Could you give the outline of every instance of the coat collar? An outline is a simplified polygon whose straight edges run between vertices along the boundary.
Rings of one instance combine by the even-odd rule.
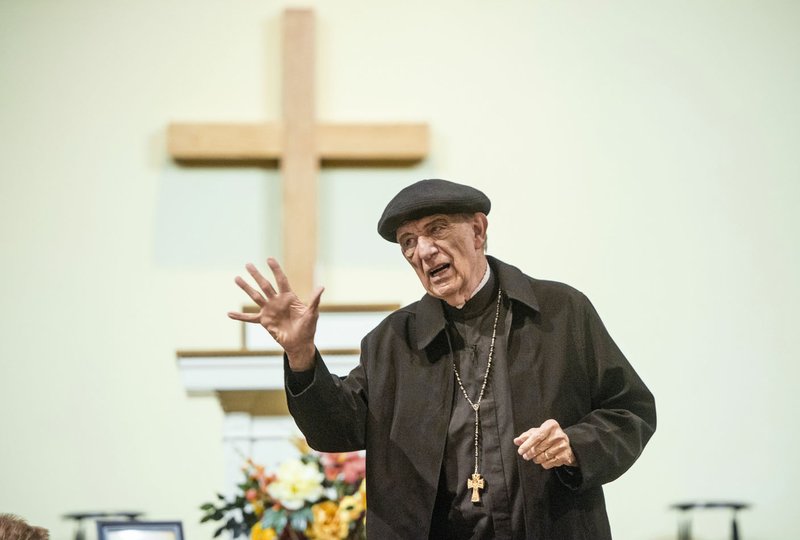
[[[517,268],[488,255],[487,260],[493,272],[495,272],[505,296],[509,299],[517,302],[535,311],[539,312],[539,305],[528,277]],[[446,326],[446,321],[443,308],[442,301],[430,295],[426,294],[416,305],[416,327],[417,349],[422,350],[427,347]]]

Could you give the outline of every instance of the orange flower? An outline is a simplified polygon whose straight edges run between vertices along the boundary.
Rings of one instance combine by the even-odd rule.
[[[313,505],[311,509],[313,518],[310,526],[306,532],[308,537],[317,540],[338,540],[343,537],[340,534],[339,509],[337,504],[332,501],[324,501]]]

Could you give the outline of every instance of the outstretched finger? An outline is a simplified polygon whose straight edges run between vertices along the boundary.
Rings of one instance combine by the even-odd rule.
[[[236,275],[235,282],[259,307],[263,307],[266,303],[266,301],[262,295],[248,284],[244,279]]]
[[[322,293],[324,292],[324,287],[318,287],[314,292],[310,301],[309,305],[309,309],[313,312],[318,311]]]
[[[229,318],[240,321],[250,323],[259,323],[260,319],[259,314],[248,314],[237,312],[228,312],[227,314]]]
[[[276,296],[276,292],[271,284],[259,271],[252,263],[248,263],[246,266],[247,271],[254,279],[266,296],[270,299]]]
[[[279,291],[282,293],[292,292],[292,289],[289,283],[288,279],[286,275],[277,261],[273,258],[268,258],[267,263],[273,273]]]

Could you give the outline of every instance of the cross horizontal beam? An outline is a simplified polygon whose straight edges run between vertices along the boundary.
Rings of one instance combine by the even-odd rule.
[[[276,123],[249,124],[233,123],[171,123],[168,128],[168,150],[172,158],[183,161],[201,160],[238,161],[280,160],[284,152],[284,131],[281,125]],[[358,162],[385,162],[389,161],[408,162],[419,161],[428,154],[429,134],[428,126],[423,123],[387,123],[365,124],[343,123],[320,123],[315,127],[317,158],[323,160]]]

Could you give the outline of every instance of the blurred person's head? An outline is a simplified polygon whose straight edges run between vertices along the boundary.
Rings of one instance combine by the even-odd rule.
[[[5,540],[49,540],[49,533],[47,529],[30,525],[23,519],[17,516],[9,514],[0,514],[0,539]]]

